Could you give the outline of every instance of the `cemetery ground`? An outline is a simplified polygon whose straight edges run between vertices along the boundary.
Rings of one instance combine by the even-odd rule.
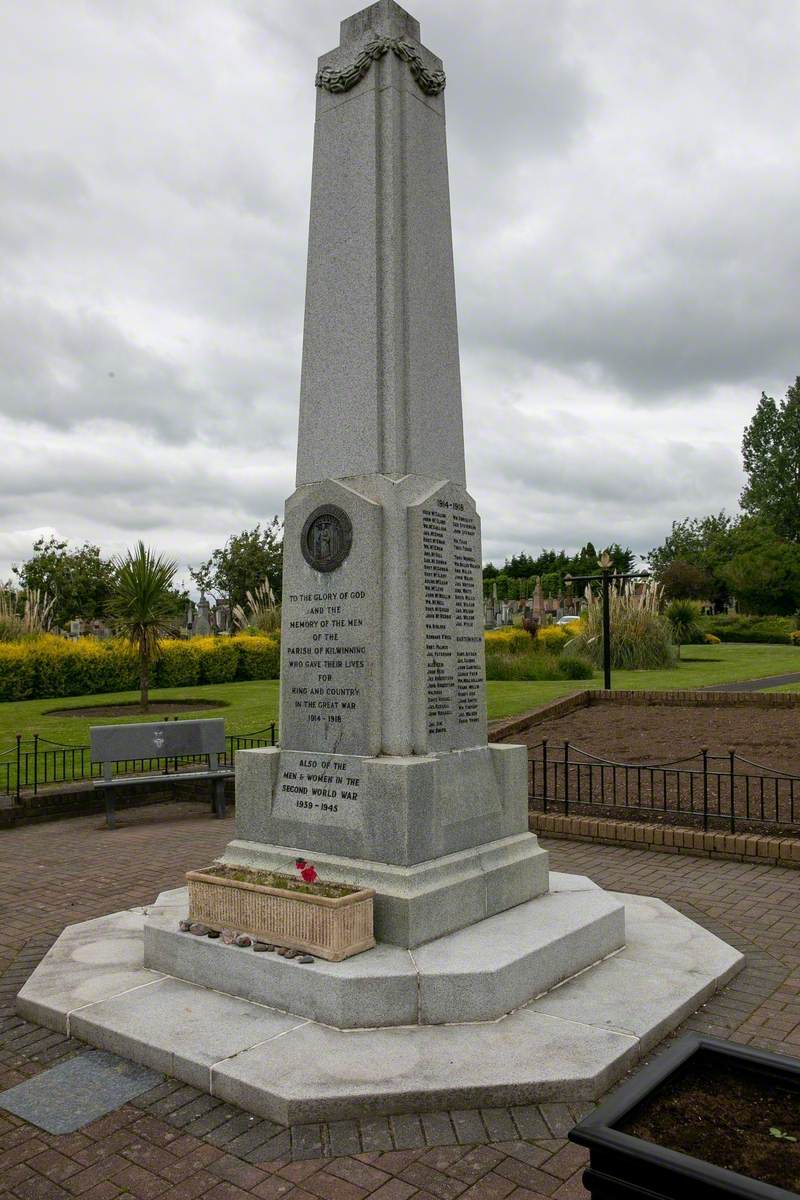
[[[566,1132],[584,1110],[560,1103],[389,1118],[364,1116],[361,1120],[283,1128],[168,1078],[153,1090],[70,1135],[52,1135],[0,1110],[0,1195],[18,1200],[114,1200],[122,1196],[145,1200],[243,1200],[247,1196],[268,1200],[539,1200],[582,1200],[583,1150],[566,1141]],[[210,821],[204,807],[170,806],[142,811],[115,833],[104,830],[100,818],[88,817],[11,830],[0,836],[0,906],[5,914],[0,930],[0,1089],[6,1089],[87,1049],[83,1044],[19,1019],[14,1012],[14,995],[64,926],[126,907],[150,903],[159,890],[181,885],[184,871],[217,856],[234,833],[232,820]],[[545,841],[554,870],[587,874],[603,887],[659,897],[744,952],[747,967],[683,1027],[796,1056],[800,1050],[800,872],[764,865],[712,860],[576,842]]]
[[[723,643],[711,646],[684,646],[681,662],[674,669],[647,671],[613,671],[614,689],[647,690],[691,689],[800,672],[800,649],[789,645]],[[88,744],[90,725],[124,721],[157,720],[163,713],[156,704],[145,717],[138,710],[138,692],[126,692],[0,703],[0,752],[12,746],[18,733],[27,742],[37,733],[50,741],[69,746]],[[153,690],[150,697],[155,701],[172,701],[186,706],[181,712],[168,711],[169,717],[224,717],[228,735],[245,735],[262,730],[278,720],[279,680],[266,680]],[[512,682],[489,681],[486,686],[489,721],[512,717],[580,690],[603,687],[599,671],[590,681]],[[71,715],[65,711],[97,707],[114,709],[107,715]],[[788,684],[774,690],[800,690],[799,684]],[[193,708],[193,699],[202,703]]]

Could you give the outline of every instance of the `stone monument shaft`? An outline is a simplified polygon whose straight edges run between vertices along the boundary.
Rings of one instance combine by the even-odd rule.
[[[296,485],[372,473],[413,474],[465,484],[459,362],[446,145],[442,62],[419,43],[419,23],[390,0],[384,0],[342,22],[340,46],[319,59]]]
[[[546,856],[527,829],[526,749],[487,745],[480,522],[466,487],[441,62],[419,42],[419,24],[392,0],[382,0],[341,23],[341,45],[319,59],[296,490],[286,503],[282,610],[280,751],[245,752],[237,757],[237,839],[226,851],[226,860],[280,868],[295,854],[313,857],[323,873],[376,888],[376,935],[408,947],[482,919],[547,890]]]

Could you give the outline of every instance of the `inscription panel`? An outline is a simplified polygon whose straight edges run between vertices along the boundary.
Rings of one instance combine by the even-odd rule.
[[[428,750],[458,749],[479,745],[486,741],[485,674],[483,631],[480,523],[471,498],[456,485],[449,485],[412,511],[412,554],[420,565],[416,602],[418,649],[424,663],[425,697],[424,731]]]
[[[319,827],[333,825],[358,829],[362,806],[363,758],[354,756],[283,751],[273,805],[273,815]]]
[[[365,502],[367,512],[351,511],[346,518],[352,522],[352,545],[339,567],[318,572],[306,559],[303,539],[307,537],[309,513],[313,517],[319,496],[315,490],[304,505],[287,511],[284,545],[284,581],[282,601],[280,738],[282,747],[320,753],[366,755],[379,752],[380,731],[376,724],[378,661],[380,649],[380,543],[376,533],[375,506]]]

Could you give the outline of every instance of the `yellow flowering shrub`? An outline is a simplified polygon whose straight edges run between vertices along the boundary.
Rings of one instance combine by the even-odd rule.
[[[713,645],[720,644],[721,639],[715,635],[710,633],[703,634],[703,640],[704,644]]]
[[[0,701],[99,694],[135,690],[139,682],[137,655],[127,642],[117,639],[102,641],[90,638],[71,640],[48,634],[13,643],[0,643]],[[152,684],[156,687],[180,687],[206,683],[222,683],[242,679],[279,678],[279,644],[276,638],[243,636],[212,637],[187,640],[171,639],[162,641],[160,656],[153,665]]]
[[[504,653],[509,654],[522,653],[531,648],[532,640],[530,636],[525,630],[515,627],[505,627],[498,629],[486,631],[484,635],[486,653]]]
[[[262,636],[240,636],[230,639],[238,648],[238,658],[237,679],[245,680],[266,679],[278,679],[280,672],[280,650],[278,638]]]

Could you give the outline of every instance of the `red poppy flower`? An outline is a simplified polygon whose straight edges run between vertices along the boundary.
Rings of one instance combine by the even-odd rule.
[[[296,860],[296,868],[302,880],[307,883],[312,883],[316,882],[318,878],[318,874],[314,866],[301,857]]]

